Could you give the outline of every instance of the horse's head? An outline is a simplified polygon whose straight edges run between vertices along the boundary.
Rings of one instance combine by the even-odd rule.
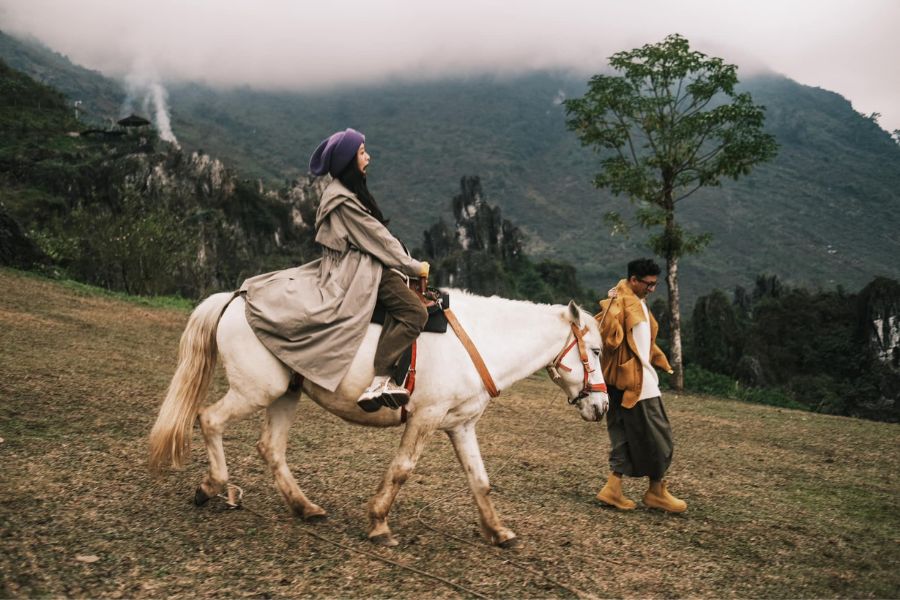
[[[564,319],[569,324],[570,333],[565,343],[547,369],[553,381],[566,392],[569,404],[577,406],[583,419],[589,421],[599,421],[608,410],[609,402],[600,364],[601,338],[596,320],[580,309],[574,302],[570,302],[565,312]]]

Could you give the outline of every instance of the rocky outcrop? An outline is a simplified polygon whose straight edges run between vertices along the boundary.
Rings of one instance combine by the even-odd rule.
[[[881,277],[877,277],[862,290],[857,299],[857,335],[868,352],[861,364],[868,380],[873,384],[864,389],[868,392],[861,408],[866,411],[863,416],[896,422],[900,421],[900,281]]]
[[[59,153],[49,149],[40,154],[23,155],[6,177],[16,185],[40,189],[53,212],[22,209],[16,215],[26,228],[39,230],[65,251],[56,260],[69,276],[95,285],[140,294],[178,294],[199,298],[214,291],[234,289],[245,277],[305,262],[317,255],[313,246],[312,223],[323,183],[309,178],[277,190],[267,190],[258,182],[240,179],[219,160],[199,152],[185,153],[176,145],[160,142],[150,152],[135,140],[124,138],[115,140],[97,139],[79,140],[76,152]],[[34,253],[21,243],[11,246],[13,225],[4,225],[4,250],[20,265],[31,264]]]
[[[858,301],[859,311],[859,332],[865,339],[872,356],[875,361],[900,373],[900,281],[879,277],[874,280],[861,291]]]
[[[577,281],[576,268],[563,262],[546,260],[538,263],[533,263],[524,251],[525,236],[517,226],[502,218],[500,208],[485,202],[480,180],[477,176],[466,176],[460,180],[460,193],[452,199],[454,222],[451,226],[441,220],[424,232],[423,257],[432,262],[431,286],[440,287],[459,287],[484,295],[497,295],[543,302],[567,302],[572,298],[586,306],[593,306],[596,300],[595,292],[581,288]]]
[[[499,207],[491,206],[484,201],[480,179],[476,176],[466,176],[460,180],[460,193],[451,200],[455,222],[451,227],[441,220],[424,232],[424,253],[435,265],[431,279],[433,285],[462,287],[481,294],[514,296],[514,286],[509,274],[523,254],[523,236],[518,228],[502,218]]]
[[[291,221],[296,228],[311,232],[315,229],[315,218],[321,196],[330,181],[329,177],[315,177],[308,174],[305,178],[293,181],[287,189],[278,194],[279,198],[286,202],[290,206],[291,216]]]

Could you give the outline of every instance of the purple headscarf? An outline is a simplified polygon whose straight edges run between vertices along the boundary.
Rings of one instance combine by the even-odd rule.
[[[365,135],[351,128],[342,131],[336,132],[321,142],[310,158],[309,166],[310,172],[314,175],[319,176],[329,173],[333,176],[337,176],[354,159],[359,148],[365,141]]]

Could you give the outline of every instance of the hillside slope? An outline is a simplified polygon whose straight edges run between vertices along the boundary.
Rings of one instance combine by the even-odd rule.
[[[197,432],[188,468],[156,481],[146,473],[146,438],[171,375],[186,311],[152,307],[0,268],[0,432],[0,597],[129,597],[204,596],[458,598],[462,592],[422,574],[427,572],[488,597],[758,597],[896,597],[900,586],[896,533],[900,527],[900,426],[770,408],[689,395],[665,397],[677,444],[669,479],[671,489],[690,504],[687,512],[676,517],[641,508],[627,514],[605,509],[593,500],[604,475],[608,444],[602,423],[584,423],[545,376],[527,378],[493,401],[477,428],[496,505],[505,522],[526,542],[520,552],[501,554],[478,539],[476,514],[451,447],[442,436],[434,436],[390,515],[401,542],[395,550],[376,549],[365,541],[365,504],[395,451],[400,430],[350,427],[303,399],[286,456],[306,493],[330,512],[329,522],[307,526],[289,516],[254,448],[261,422],[255,417],[227,427],[225,441],[232,481],[244,489],[244,511],[228,511],[218,499],[199,509],[190,500],[208,464]],[[626,492],[639,501],[645,482],[627,481]],[[211,397],[224,392],[219,378]]]
[[[581,94],[586,77],[557,73],[536,73],[514,78],[484,77],[307,94],[240,89],[216,90],[197,85],[170,86],[173,128],[187,149],[202,149],[239,167],[243,172],[278,182],[304,175],[309,152],[321,138],[336,129],[352,125],[366,132],[373,155],[372,186],[397,232],[414,246],[438,214],[448,215],[444,199],[454,196],[461,176],[480,175],[487,201],[500,207],[528,236],[527,249],[539,257],[558,258],[576,264],[583,283],[602,290],[619,277],[629,257],[646,253],[640,234],[631,239],[612,238],[600,221],[605,210],[623,205],[590,187],[596,160],[565,127],[560,99]],[[900,235],[900,148],[874,122],[856,113],[846,99],[825,90],[804,86],[779,76],[747,77],[742,86],[767,108],[767,128],[782,146],[777,158],[741,181],[699,193],[686,202],[681,218],[688,228],[713,232],[714,240],[706,253],[683,262],[682,289],[688,310],[693,299],[715,287],[747,285],[760,271],[775,274],[788,284],[857,289],[877,275],[900,278]],[[95,73],[67,64],[60,56],[0,35],[0,54],[14,66],[56,84],[72,98],[91,99],[95,107],[109,106],[115,84]]]

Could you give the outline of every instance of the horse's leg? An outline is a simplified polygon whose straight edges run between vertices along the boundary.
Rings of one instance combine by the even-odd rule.
[[[209,461],[209,471],[195,492],[195,504],[202,505],[210,498],[224,491],[228,481],[228,472],[222,440],[222,435],[225,426],[228,421],[235,418],[243,418],[265,406],[266,401],[255,402],[231,388],[219,401],[201,410],[199,417],[200,426],[206,445]]]
[[[392,461],[377,491],[369,502],[368,511],[370,522],[369,541],[385,546],[395,546],[399,543],[391,532],[387,522],[387,515],[400,488],[414,468],[423,450],[428,437],[434,432],[440,419],[426,418],[422,414],[418,420],[414,414],[407,424],[402,436],[399,450]]]
[[[447,431],[461,465],[466,474],[469,484],[479,511],[480,522],[483,533],[487,540],[504,548],[511,548],[519,545],[519,541],[514,532],[503,525],[493,506],[489,497],[490,485],[481,455],[475,431],[475,421],[470,421]]]
[[[275,484],[290,509],[297,515],[308,521],[325,519],[327,512],[310,501],[300,489],[286,462],[286,451],[289,428],[293,422],[300,394],[298,393],[287,394],[279,398],[268,407],[263,434],[257,445],[258,453],[268,465],[273,473]]]

